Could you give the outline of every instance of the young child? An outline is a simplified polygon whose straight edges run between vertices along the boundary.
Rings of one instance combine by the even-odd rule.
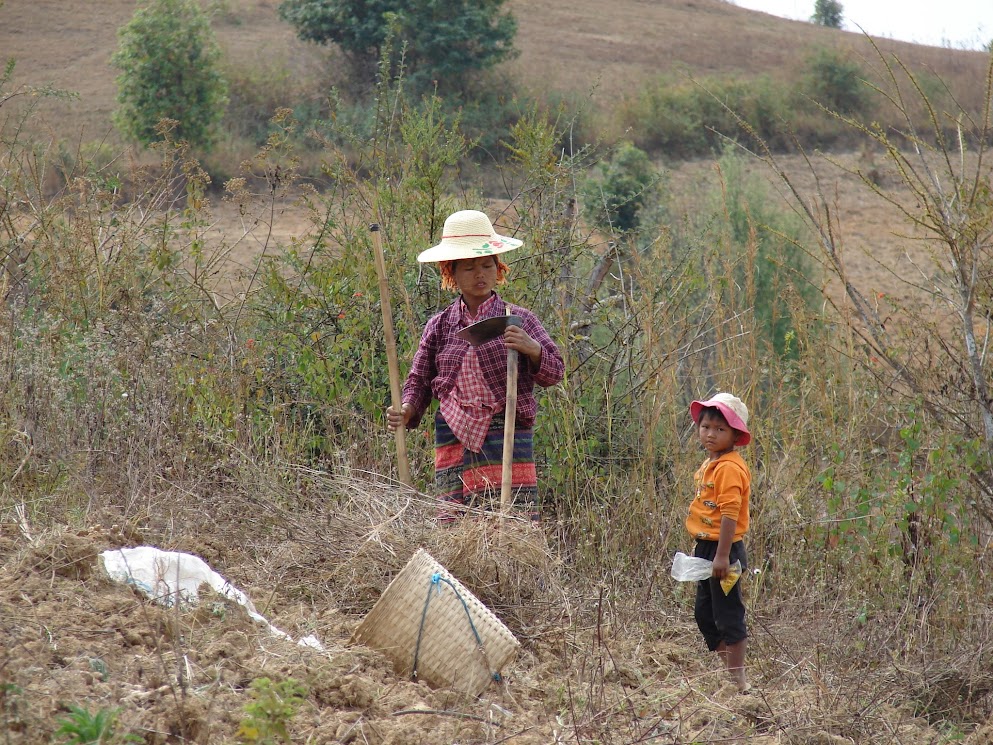
[[[745,610],[738,581],[726,595],[720,581],[728,575],[730,565],[739,560],[743,571],[747,565],[743,538],[749,527],[750,472],[748,466],[734,448],[747,445],[751,438],[747,427],[748,409],[739,398],[728,393],[719,393],[709,400],[692,402],[690,409],[700,442],[708,456],[694,475],[696,494],[690,505],[686,528],[696,541],[694,556],[714,561],[712,578],[698,582],[694,611],[697,624],[709,649],[718,653],[738,690],[745,693],[749,688],[745,673],[745,655],[747,634]]]

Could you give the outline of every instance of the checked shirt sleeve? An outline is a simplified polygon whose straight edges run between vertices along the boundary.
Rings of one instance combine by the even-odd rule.
[[[432,382],[438,372],[436,361],[439,339],[437,318],[428,322],[412,361],[412,366],[404,385],[402,395],[402,403],[409,403],[413,409],[413,413],[407,425],[408,429],[417,428],[432,399]]]

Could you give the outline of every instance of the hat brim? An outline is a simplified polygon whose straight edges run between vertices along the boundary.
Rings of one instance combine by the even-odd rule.
[[[690,406],[690,412],[694,423],[699,424],[700,414],[703,409],[713,407],[719,409],[730,427],[735,430],[741,433],[735,444],[739,446],[744,446],[750,443],[751,436],[747,426],[736,412],[724,402],[719,400],[710,399],[705,401],[694,400]]]
[[[424,263],[468,259],[500,254],[519,248],[523,245],[523,241],[500,235],[494,235],[490,238],[468,242],[443,241],[439,244],[425,250],[418,255],[417,262]]]

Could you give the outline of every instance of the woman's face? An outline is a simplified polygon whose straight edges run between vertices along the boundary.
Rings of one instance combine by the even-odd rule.
[[[470,306],[476,307],[491,295],[497,283],[498,269],[496,256],[484,256],[472,259],[461,259],[456,262],[454,270],[454,275],[457,286],[463,297]]]

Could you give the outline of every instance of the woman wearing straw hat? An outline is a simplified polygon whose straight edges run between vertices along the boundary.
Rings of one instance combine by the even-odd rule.
[[[501,492],[505,405],[507,398],[508,349],[520,354],[513,448],[512,485],[515,505],[537,515],[537,482],[533,451],[533,426],[538,408],[533,386],[551,386],[563,380],[564,362],[557,347],[532,311],[506,302],[495,291],[495,286],[504,282],[509,268],[497,255],[521,247],[522,241],[497,234],[486,214],[473,210],[454,212],[445,222],[441,242],[418,255],[418,262],[438,262],[443,287],[460,293],[454,302],[427,322],[403,389],[401,411],[387,408],[387,422],[391,431],[403,424],[408,430],[416,427],[433,399],[441,402],[435,418],[435,482],[439,497],[446,505],[438,519],[451,522],[458,514],[458,505],[487,508]],[[480,320],[509,314],[520,317],[520,325],[507,325],[502,335],[473,347],[457,333]]]

